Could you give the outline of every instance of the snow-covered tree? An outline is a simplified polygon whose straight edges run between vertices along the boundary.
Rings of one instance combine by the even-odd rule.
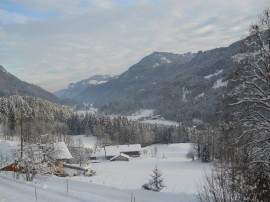
[[[78,165],[82,166],[82,164],[86,164],[88,162],[90,155],[91,157],[92,150],[84,147],[84,145],[81,139],[80,138],[72,145],[71,145],[68,147],[71,154],[73,158],[73,159],[70,160],[70,163],[80,164]]]
[[[218,140],[216,144],[220,145],[219,160],[215,167],[215,171],[213,176],[208,177],[205,193],[200,201],[269,201],[270,189],[270,91],[270,9],[266,9],[263,14],[259,16],[259,21],[251,26],[249,36],[242,40],[239,54],[235,55],[236,70],[229,82],[228,89],[224,95],[223,104],[223,111],[226,123],[224,123]]]
[[[250,187],[250,184],[256,185],[256,181],[263,182],[260,176],[264,176],[270,179],[270,9],[269,9],[259,16],[259,21],[251,26],[250,32],[250,36],[243,40],[241,53],[235,56],[235,61],[237,62],[238,66],[233,78],[234,80],[233,84],[234,86],[230,94],[233,100],[234,99],[231,105],[235,107],[234,119],[235,119],[242,129],[242,134],[234,136],[233,140],[235,145],[237,145],[238,153],[242,155],[243,160],[241,162],[242,167],[249,171],[243,173],[242,177],[244,182],[243,185],[246,191],[244,194],[248,198],[254,200],[266,200],[264,192],[270,194],[270,180],[264,182],[265,183],[260,189],[255,188],[256,192]],[[262,173],[259,175],[254,173]]]
[[[153,171],[153,175],[152,173],[151,178],[148,183],[147,183],[143,185],[142,186],[143,189],[147,190],[156,191],[154,192],[159,192],[165,187],[166,187],[164,183],[164,179],[162,177],[162,173],[157,167],[157,165]]]
[[[251,138],[257,140],[246,146],[250,148],[261,148],[261,151],[251,149],[250,152],[256,152],[258,157],[260,158],[258,154],[265,151],[263,148],[269,148],[270,116],[270,41],[270,9],[264,12],[259,18],[260,19],[258,23],[251,26],[250,36],[243,40],[242,47],[242,52],[234,57],[238,65],[237,71],[234,74],[232,85],[234,85],[234,87],[230,94],[230,95],[234,100],[231,105],[236,106],[237,111],[234,116],[238,122],[244,127],[244,133],[235,140],[238,144],[243,139]]]
[[[19,172],[25,179],[27,181],[33,181],[33,179],[37,177],[42,178],[47,175],[51,174],[55,171],[56,160],[57,153],[61,151],[56,150],[53,144],[34,144],[24,143],[23,150],[23,155],[16,161]],[[21,151],[18,149],[17,153]]]

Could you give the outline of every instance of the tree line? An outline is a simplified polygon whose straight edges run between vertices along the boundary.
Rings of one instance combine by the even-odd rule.
[[[142,144],[143,146],[152,144],[157,143],[163,143],[167,144],[169,143],[188,142],[189,140],[187,127],[180,124],[177,126],[172,126],[156,124],[150,124],[142,123],[138,121],[130,120],[128,118],[121,116],[115,117],[111,117],[98,114],[90,114],[86,113],[85,115],[72,114],[67,121],[67,126],[68,126],[70,135],[77,135],[84,134],[89,136],[91,135],[96,136],[99,141],[102,145],[131,144],[136,144],[134,143]]]
[[[98,143],[101,147],[109,145],[126,144],[133,144],[138,143],[144,146],[156,143],[167,143],[189,142],[188,128],[181,124],[177,126],[169,126],[163,125],[142,123],[138,121],[130,120],[125,117],[113,117],[97,114],[78,114],[74,113],[69,109],[35,97],[27,96],[16,96],[5,97],[0,99],[0,123],[2,127],[3,138],[9,140],[18,140],[21,135],[24,143],[37,144],[43,144],[64,141],[68,147],[73,157],[73,163],[85,163],[92,152],[85,148],[82,141],[75,141],[71,136],[80,135],[93,136],[97,137]]]

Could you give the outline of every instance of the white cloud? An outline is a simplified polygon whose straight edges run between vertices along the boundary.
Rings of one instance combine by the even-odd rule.
[[[51,91],[66,87],[69,82],[75,82],[97,73],[106,74],[119,74],[148,54],[157,51],[166,51],[180,53],[191,51],[205,50],[222,46],[226,46],[235,41],[240,39],[242,35],[246,33],[248,27],[268,4],[268,0],[247,1],[237,0],[218,1],[210,0],[201,1],[171,0],[135,0],[129,1],[117,0],[113,1],[105,0],[34,0],[12,0],[14,5],[24,8],[23,12],[15,9],[11,11],[5,8],[4,3],[0,3],[0,13],[1,19],[10,19],[0,21],[0,52],[0,60],[7,70],[19,77],[31,83],[35,83]]]

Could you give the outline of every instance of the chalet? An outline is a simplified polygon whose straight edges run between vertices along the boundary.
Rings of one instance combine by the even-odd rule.
[[[104,148],[100,148],[91,156],[91,160],[109,160],[116,156],[121,155],[119,154],[124,154],[130,157],[139,157],[141,153],[142,149],[140,144],[131,144],[129,145],[119,145],[107,146]]]
[[[25,144],[23,148],[23,156],[26,161],[45,162],[49,162],[49,158],[51,158],[48,153],[52,156],[55,161],[56,159],[56,165],[51,165],[51,173],[63,173],[63,163],[67,160],[71,159],[72,157],[66,145],[62,142],[57,143],[47,144]],[[24,168],[18,168],[17,163],[18,159],[20,159],[21,155],[20,143],[6,140],[2,140],[0,143],[0,170],[9,171],[22,171]]]

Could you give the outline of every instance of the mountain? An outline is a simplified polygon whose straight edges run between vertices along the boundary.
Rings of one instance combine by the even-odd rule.
[[[77,99],[75,98],[87,88],[87,87],[99,85],[107,82],[115,78],[117,78],[116,77],[108,75],[97,75],[93,76],[88,78],[89,79],[82,80],[76,83],[70,83],[67,89],[63,89],[56,92],[54,94],[58,97],[62,99]]]
[[[216,106],[229,77],[232,73],[235,66],[231,57],[239,52],[239,46],[240,42],[236,42],[229,46],[196,53],[177,54],[162,52],[155,52],[145,57],[126,71],[108,82],[97,85],[91,85],[86,87],[76,95],[76,99],[81,102],[92,103],[99,108],[101,112],[111,114],[111,113],[124,115],[132,113],[137,110],[142,108],[147,109],[154,109],[156,115],[160,115],[164,118],[176,121],[191,121],[195,122],[210,121],[214,116]]]
[[[92,103],[101,105],[109,102],[114,100],[125,99],[129,99],[138,93],[145,89],[148,89],[154,84],[172,76],[171,72],[181,64],[185,63],[191,60],[195,55],[191,53],[183,54],[182,55],[178,54],[159,52],[155,52],[150,55],[144,58],[139,62],[131,67],[125,72],[120,75],[116,78],[111,80],[106,83],[95,86],[90,86],[83,90],[77,97],[80,101]]]
[[[55,103],[60,103],[60,100],[53,94],[45,90],[38,86],[22,81],[13,75],[6,71],[4,67],[0,65],[0,97],[5,97],[13,95],[30,96],[38,97]]]

